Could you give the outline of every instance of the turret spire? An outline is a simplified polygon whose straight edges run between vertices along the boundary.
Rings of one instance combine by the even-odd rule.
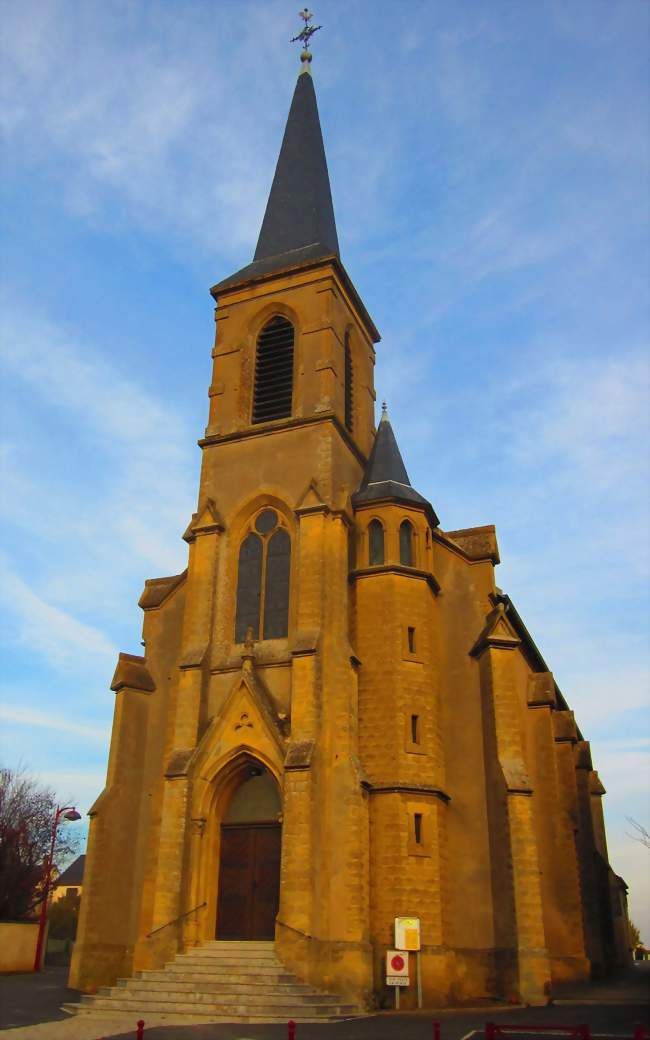
[[[362,481],[358,489],[352,497],[352,502],[355,507],[365,503],[388,500],[424,507],[435,527],[440,523],[430,503],[412,487],[388,416],[386,401],[382,403],[382,418],[379,424],[370,456]]]

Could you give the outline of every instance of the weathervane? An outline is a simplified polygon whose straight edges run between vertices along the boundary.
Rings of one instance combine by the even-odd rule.
[[[291,42],[296,42],[300,41],[303,45],[303,49],[301,53],[301,62],[312,62],[312,55],[309,49],[310,38],[323,26],[314,26],[310,24],[313,14],[306,8],[298,12],[304,23],[304,27],[300,33],[291,40]]]

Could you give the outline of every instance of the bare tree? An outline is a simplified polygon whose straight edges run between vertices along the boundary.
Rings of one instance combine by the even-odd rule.
[[[18,919],[29,915],[39,902],[44,873],[44,866],[49,854],[56,800],[54,792],[31,777],[21,768],[16,770],[0,767],[0,919]],[[58,831],[54,862],[60,862],[76,850],[79,840],[64,827]]]
[[[631,817],[626,817],[627,821],[633,828],[636,833],[626,832],[628,836],[642,844],[646,848],[650,849],[650,832],[644,827]]]

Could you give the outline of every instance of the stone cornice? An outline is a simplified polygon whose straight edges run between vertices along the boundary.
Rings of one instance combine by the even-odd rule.
[[[144,657],[124,653],[120,653],[110,689],[116,693],[126,688],[145,693],[151,693],[156,689],[154,681],[147,668]]]
[[[208,434],[197,442],[200,448],[204,448],[219,444],[247,440],[255,437],[273,435],[293,429],[316,425],[327,422],[332,423],[354,456],[365,469],[368,459],[361,451],[343,424],[334,412],[330,411],[311,416],[293,418],[285,420],[277,420],[267,423],[262,423],[229,433],[223,434]]]
[[[434,577],[430,572],[398,564],[385,564],[381,565],[356,569],[350,572],[348,581],[353,582],[363,578],[384,574],[395,574],[425,581],[436,596],[440,590],[440,586]]]
[[[393,793],[399,793],[412,794],[424,796],[432,796],[446,803],[450,801],[450,797],[446,792],[439,788],[431,785],[417,784],[411,784],[396,782],[377,783],[365,785],[370,795]]]

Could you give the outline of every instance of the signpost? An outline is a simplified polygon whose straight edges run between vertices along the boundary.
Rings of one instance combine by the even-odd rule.
[[[418,1009],[422,1009],[422,986],[420,956],[421,943],[420,920],[414,917],[395,917],[395,946],[399,950],[413,952],[415,956],[416,966],[417,1000]],[[396,1006],[400,1005],[396,997]],[[408,952],[404,954],[408,959]]]
[[[406,987],[410,984],[409,971],[409,953],[397,950],[388,950],[386,953],[386,985],[395,987],[395,1006],[398,1010],[400,1006],[400,987]]]

